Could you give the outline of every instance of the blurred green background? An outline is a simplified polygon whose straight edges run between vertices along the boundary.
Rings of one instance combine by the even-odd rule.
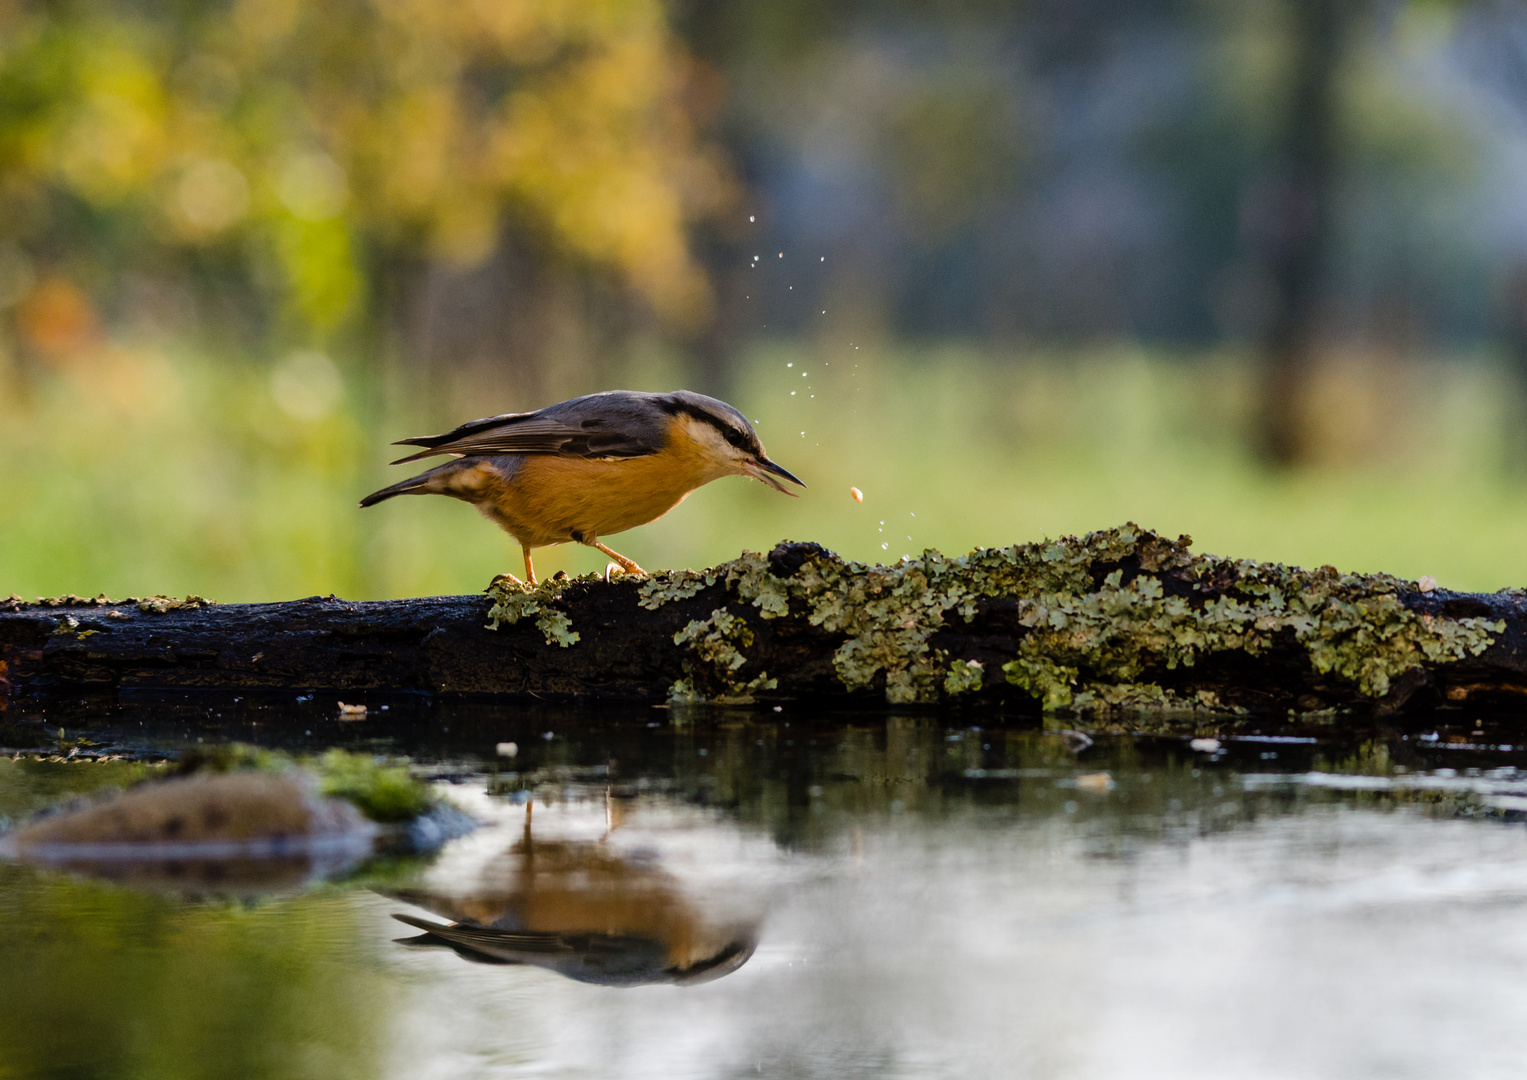
[[[715,392],[753,417],[771,454],[812,486],[796,501],[736,478],[705,487],[663,520],[611,542],[649,568],[710,563],[787,538],[816,540],[861,560],[1028,540],[1136,521],[1223,554],[1421,576],[1470,590],[1527,584],[1527,12],[1484,0],[1059,0],[1004,4],[621,2],[372,0],[176,2],[0,0],[0,595],[196,593],[227,601],[332,593],[361,598],[472,591],[519,562],[515,547],[468,506],[443,499],[398,499],[361,513],[358,497],[403,476],[388,442],[609,387]],[[601,569],[597,552],[561,547],[537,555],[541,571]]]

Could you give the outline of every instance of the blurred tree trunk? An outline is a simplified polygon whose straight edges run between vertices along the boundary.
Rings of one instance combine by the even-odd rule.
[[[1338,73],[1348,32],[1363,8],[1364,0],[1287,0],[1291,21],[1290,97],[1284,125],[1275,150],[1277,175],[1257,216],[1274,301],[1263,345],[1263,373],[1258,434],[1260,454],[1273,465],[1288,466],[1307,460],[1311,454],[1304,415],[1315,363],[1325,268],[1331,245],[1334,189],[1338,171]]]
[[[434,259],[414,262],[397,286],[395,334],[412,370],[406,374],[416,403],[451,424],[478,415],[537,408],[566,397],[608,387],[614,357],[642,321],[634,305],[620,287],[597,271],[561,258],[542,243],[505,228],[491,256],[475,266],[462,269]]]
[[[1516,474],[1527,472],[1527,264],[1520,264],[1513,269],[1507,281],[1503,329],[1507,348],[1508,374],[1511,380],[1509,390],[1512,396],[1506,411],[1506,467]]]

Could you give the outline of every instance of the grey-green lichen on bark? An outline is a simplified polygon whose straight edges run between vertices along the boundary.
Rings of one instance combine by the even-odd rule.
[[[984,665],[978,660],[954,660],[951,665],[943,683],[944,692],[951,697],[966,693],[977,692],[982,689],[984,677]]]
[[[689,598],[696,595],[705,588],[714,585],[718,579],[715,571],[697,571],[684,569],[660,573],[647,577],[640,587],[638,606],[648,610],[656,610],[666,603]]]
[[[1020,623],[1029,630],[1020,643],[1018,657],[1003,666],[1010,682],[1041,698],[1048,709],[1190,704],[1139,678],[1146,667],[1183,668],[1212,653],[1238,651],[1255,657],[1287,633],[1304,649],[1315,672],[1336,677],[1370,699],[1385,696],[1393,679],[1426,663],[1457,661],[1483,652],[1505,623],[1475,618],[1439,619],[1405,608],[1397,594],[1416,585],[1388,575],[1342,574],[1329,567],[1313,570],[1191,554],[1186,536],[1173,543],[1130,526],[1068,542],[1069,555],[1049,549],[1042,555],[1083,570],[1115,562],[1137,545],[1140,573],[1125,584],[1122,569],[1111,571],[1098,585],[1076,577],[1018,597]],[[1169,569],[1188,586],[1183,595],[1165,595],[1158,571]],[[1012,549],[1018,562],[1030,562],[1037,553],[1032,549]]]
[[[1388,575],[1342,574],[1329,567],[1311,570],[1191,553],[1189,537],[1171,540],[1131,525],[1083,536],[972,552],[952,559],[933,550],[889,566],[847,562],[819,549],[787,576],[775,575],[767,558],[754,552],[700,574],[660,575],[643,586],[642,605],[654,609],[671,599],[684,598],[717,581],[766,620],[795,613],[841,640],[832,658],[836,674],[847,690],[864,689],[883,676],[886,699],[892,703],[928,701],[980,690],[983,672],[931,645],[938,631],[972,621],[983,603],[1012,604],[1021,631],[1016,656],[1001,666],[1007,682],[1038,698],[1048,711],[1135,708],[1208,709],[1220,704],[1197,690],[1181,696],[1146,675],[1194,665],[1207,656],[1238,652],[1251,657],[1290,640],[1305,653],[1313,670],[1373,700],[1385,696],[1395,678],[1427,664],[1454,662],[1482,654],[1505,624],[1478,618],[1442,618],[1409,609],[1399,597],[1417,585]],[[751,641],[720,631],[719,612],[685,629],[688,642],[721,638],[727,646],[706,645],[728,670],[740,669]]]
[[[573,580],[600,580],[597,575],[587,575],[583,578],[574,579],[560,573],[532,587],[506,576],[496,577],[485,592],[493,602],[488,613],[488,628],[497,630],[502,624],[514,625],[523,619],[533,617],[547,643],[566,648],[580,641],[580,634],[572,628],[568,614],[552,605]]]
[[[162,595],[143,597],[128,597],[118,600],[108,599],[105,594],[89,597],[70,594],[53,597],[40,597],[28,602],[15,593],[0,599],[0,610],[14,611],[29,607],[96,607],[117,608],[135,605],[140,612],[162,614],[170,611],[187,610],[196,610],[213,605],[215,601],[193,594],[180,599]],[[111,612],[107,614],[123,617],[121,612]]]
[[[725,690],[720,695],[706,695],[697,686],[697,670],[692,669],[689,674],[674,683],[670,690],[670,699],[688,701],[709,700],[741,703],[752,700],[754,691],[774,689],[778,682],[763,672],[749,680],[742,680],[738,673],[748,659],[742,650],[754,645],[754,635],[744,619],[719,607],[706,620],[693,620],[673,636],[675,644],[689,647],[692,654],[704,667],[703,681],[717,683]]]

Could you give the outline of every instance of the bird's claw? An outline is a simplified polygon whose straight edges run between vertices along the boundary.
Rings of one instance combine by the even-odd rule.
[[[612,561],[607,563],[604,573],[604,579],[606,583],[610,583],[615,575],[632,575],[647,576],[646,571],[633,562],[628,566],[624,566],[618,562]]]

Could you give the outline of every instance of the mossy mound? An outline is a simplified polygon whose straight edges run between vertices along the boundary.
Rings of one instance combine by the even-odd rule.
[[[284,753],[237,742],[187,751],[169,772],[173,775],[259,771],[283,773],[302,766],[316,776],[319,794],[351,802],[368,820],[383,824],[396,824],[414,820],[432,811],[440,801],[428,785],[412,776],[406,765],[367,755],[332,749],[315,758],[295,757]]]

